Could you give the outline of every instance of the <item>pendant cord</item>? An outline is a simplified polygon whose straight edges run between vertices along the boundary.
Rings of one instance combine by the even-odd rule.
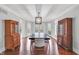
[[[36,5],[36,11],[38,18],[40,15],[41,9],[41,5]],[[39,8],[38,9],[38,7],[39,7]]]
[[[38,12],[38,18],[40,16],[40,12]]]

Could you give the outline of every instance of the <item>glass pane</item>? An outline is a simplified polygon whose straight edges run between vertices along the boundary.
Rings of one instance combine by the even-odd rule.
[[[59,24],[59,29],[60,35],[63,35],[63,28],[64,30],[62,23],[60,26]]]
[[[35,24],[35,32],[44,32],[44,26],[45,28],[44,23],[40,24]]]
[[[51,23],[48,23],[47,29],[49,30],[47,30],[49,35],[50,33],[51,35],[52,29]]]

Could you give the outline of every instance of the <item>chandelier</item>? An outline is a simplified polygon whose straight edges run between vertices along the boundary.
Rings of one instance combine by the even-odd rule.
[[[39,16],[35,17],[35,24],[42,24],[42,17],[40,17],[40,12],[39,9],[37,13],[38,15]]]

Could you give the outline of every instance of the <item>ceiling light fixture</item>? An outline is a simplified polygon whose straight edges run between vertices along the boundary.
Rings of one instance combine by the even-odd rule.
[[[42,24],[42,17],[40,17],[40,13],[41,9],[40,11],[40,5],[37,5],[36,9],[37,13],[37,15],[39,16],[35,17],[35,24]]]
[[[38,12],[38,16],[36,17],[35,18],[35,24],[42,24],[42,17],[39,16],[40,12]]]

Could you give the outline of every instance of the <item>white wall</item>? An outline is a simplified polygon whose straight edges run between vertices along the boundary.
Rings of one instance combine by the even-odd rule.
[[[31,24],[31,30],[33,34],[35,31],[35,23],[33,21]]]
[[[55,27],[55,22],[53,20],[52,25],[52,34],[51,32],[52,37],[56,39],[56,38],[55,35],[56,37],[55,30],[56,32]]]
[[[57,21],[53,21],[52,24],[52,37],[56,39],[57,39],[57,32],[58,22]]]
[[[6,17],[0,10],[0,53],[5,50],[5,35],[4,37],[5,33],[5,29],[4,31],[5,27],[4,24],[4,20]]]
[[[5,41],[4,30],[4,21],[2,20],[0,20],[0,52],[4,51],[5,49]]]
[[[27,22],[24,20],[20,20],[20,22],[21,34],[22,37],[26,37],[27,33],[27,28],[26,30],[27,26],[26,28]]]

